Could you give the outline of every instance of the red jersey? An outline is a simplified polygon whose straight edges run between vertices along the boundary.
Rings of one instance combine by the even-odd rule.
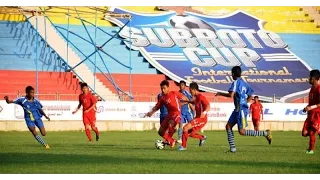
[[[155,109],[160,109],[160,107],[164,105],[167,109],[168,113],[168,115],[179,114],[181,114],[180,101],[182,99],[183,95],[180,93],[175,91],[171,91],[167,93],[169,94],[163,95],[161,97],[155,106],[157,108]]]
[[[319,104],[320,102],[320,85],[316,86],[318,87],[314,87],[312,86],[309,93],[309,101],[308,105],[310,106]],[[316,112],[320,112],[320,108],[316,108],[310,111],[308,111],[308,115],[310,113]]]
[[[255,119],[260,120],[261,115],[260,117],[260,115],[263,108],[262,104],[258,102],[259,103],[255,103],[255,102],[250,105],[250,110],[252,113],[252,118]]]
[[[197,94],[195,97],[195,102],[194,100],[196,115],[195,119],[196,118],[200,118],[201,115],[206,109],[210,104],[204,95],[200,94]],[[207,115],[205,117],[207,120]]]
[[[95,96],[94,96],[90,93],[86,94],[80,94],[79,96],[79,100],[80,104],[83,106],[83,111],[84,111],[90,108],[92,105],[97,103],[97,100]],[[92,109],[89,113],[91,114],[95,113],[96,109],[96,107]]]

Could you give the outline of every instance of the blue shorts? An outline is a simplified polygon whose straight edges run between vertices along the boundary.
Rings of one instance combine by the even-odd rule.
[[[182,113],[181,115],[181,119],[180,123],[181,123],[185,124],[190,122],[193,118],[193,117],[192,113],[186,112],[188,113]]]
[[[39,129],[44,127],[43,121],[41,119],[37,119],[33,121],[29,120],[30,119],[25,119],[25,121],[27,125],[28,129],[29,128],[37,126]]]
[[[162,122],[166,117],[168,115],[160,115],[160,126]]]
[[[248,113],[248,109],[240,109],[240,111],[238,112],[234,110],[231,115],[228,121],[229,124],[234,124],[232,125],[237,124],[238,126],[238,130],[243,129],[244,129],[248,126],[247,119]]]

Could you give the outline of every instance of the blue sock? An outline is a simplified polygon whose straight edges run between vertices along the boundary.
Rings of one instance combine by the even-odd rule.
[[[245,130],[245,136],[267,136],[267,132],[265,131],[261,131],[249,130]]]
[[[46,145],[45,141],[43,140],[41,136],[37,135],[36,134],[35,138],[38,142],[44,146],[45,145]]]
[[[228,140],[230,146],[230,150],[232,151],[236,151],[236,149],[234,141],[234,134],[232,130],[227,130],[227,134]]]
[[[182,138],[183,130],[184,129],[180,128],[178,130],[178,139],[181,139]]]

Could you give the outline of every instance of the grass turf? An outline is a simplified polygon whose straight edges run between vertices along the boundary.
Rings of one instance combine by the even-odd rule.
[[[122,174],[133,173],[137,174],[150,173],[163,173],[167,174],[176,173],[217,174],[234,173],[240,174],[249,173],[320,173],[320,146],[316,144],[316,153],[313,155],[306,155],[305,151],[308,146],[308,138],[301,137],[300,132],[273,132],[273,144],[269,145],[264,137],[244,137],[235,133],[235,141],[238,153],[225,153],[228,148],[226,132],[218,131],[205,132],[208,138],[203,147],[198,148],[198,140],[190,138],[188,142],[188,151],[182,151],[172,150],[168,147],[162,150],[157,150],[154,145],[155,141],[160,138],[155,131],[147,131],[145,132],[101,132],[101,138],[99,142],[87,142],[86,137],[84,132],[49,132],[44,139],[52,148],[46,150],[42,148],[29,132],[0,132],[0,173],[37,173],[81,174],[85,173],[112,174],[120,173]]]

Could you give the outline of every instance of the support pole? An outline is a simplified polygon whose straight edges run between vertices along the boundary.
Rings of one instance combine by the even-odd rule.
[[[129,88],[130,98],[130,102],[132,102],[132,52],[131,54],[132,48],[131,50],[132,46],[131,48],[132,44],[131,33],[131,17],[129,20],[129,38],[130,42],[129,51],[129,67],[130,65],[129,72],[129,85],[130,83]]]
[[[93,88],[95,92],[96,78],[96,65],[97,67],[96,63],[97,61],[96,60],[97,56],[96,58],[96,54],[95,52],[94,63],[94,84]],[[97,10],[96,8],[95,21],[95,35],[94,39],[95,45],[96,47],[97,41],[96,43],[97,33]]]
[[[38,12],[36,12],[36,60],[35,58],[36,63],[35,61],[36,67],[36,95],[38,96],[39,91],[38,88],[38,35],[39,37],[38,32]]]

